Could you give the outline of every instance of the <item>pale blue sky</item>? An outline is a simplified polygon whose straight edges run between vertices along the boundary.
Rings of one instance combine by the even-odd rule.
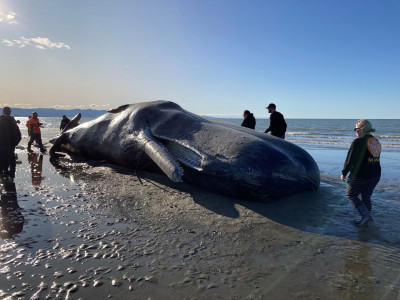
[[[28,0],[0,0],[0,104],[15,107],[95,108],[106,109],[128,103],[163,99],[176,102],[186,109],[198,114],[235,116],[240,117],[244,109],[252,111],[257,118],[269,118],[265,105],[273,101],[286,118],[400,118],[400,1],[338,0],[265,1],[203,0],[80,1]]]

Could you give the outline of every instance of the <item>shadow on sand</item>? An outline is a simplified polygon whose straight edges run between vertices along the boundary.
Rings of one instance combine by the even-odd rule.
[[[374,213],[374,222],[367,227],[356,227],[353,221],[360,218],[357,212],[346,199],[345,194],[345,185],[340,182],[322,182],[320,189],[315,192],[304,192],[291,196],[275,200],[271,202],[261,201],[250,201],[219,197],[217,201],[211,200],[212,195],[206,196],[202,194],[197,195],[193,195],[194,201],[200,205],[218,214],[233,218],[239,217],[239,213],[235,207],[235,204],[241,205],[254,212],[280,224],[303,231],[371,243],[400,248],[400,220],[398,216],[400,212],[398,205],[393,206],[384,199],[391,199],[395,196],[388,192],[376,192],[373,197]]]
[[[83,170],[88,167],[96,167],[105,166],[120,174],[135,176],[140,181],[145,181],[161,189],[165,186],[190,194],[194,201],[199,205],[216,214],[230,218],[239,218],[240,214],[235,206],[239,205],[279,224],[307,232],[365,242],[400,248],[400,220],[398,216],[400,212],[398,206],[393,207],[387,200],[394,196],[386,192],[376,192],[373,196],[373,210],[374,222],[367,227],[361,228],[354,226],[353,220],[360,218],[355,209],[350,205],[345,196],[345,184],[341,182],[322,181],[320,189],[314,192],[304,192],[291,196],[279,199],[271,199],[271,201],[248,201],[244,199],[234,199],[211,193],[184,183],[175,183],[170,181],[164,175],[144,172],[135,173],[129,169],[103,162],[78,160],[78,168],[74,161],[63,162],[58,159],[50,161],[60,175],[70,177],[72,173],[75,178],[81,177],[84,181],[92,179]]]

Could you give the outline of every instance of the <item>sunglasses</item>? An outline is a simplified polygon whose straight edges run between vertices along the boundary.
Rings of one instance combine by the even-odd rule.
[[[364,128],[354,128],[354,131],[361,130]]]

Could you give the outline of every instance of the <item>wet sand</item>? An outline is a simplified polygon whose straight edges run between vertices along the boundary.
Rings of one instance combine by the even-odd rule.
[[[172,183],[163,175],[144,172],[136,174],[131,170],[102,162],[62,159],[56,167],[50,163],[48,155],[33,157],[20,147],[17,151],[20,160],[15,181],[16,195],[3,183],[0,253],[0,299],[283,299],[400,299],[400,242],[398,212],[386,207],[379,207],[373,226],[360,229],[351,224],[356,214],[343,196],[345,186],[326,176],[319,192],[305,192],[270,203],[233,199],[214,194],[189,185]],[[387,191],[377,191],[376,197],[390,197]]]

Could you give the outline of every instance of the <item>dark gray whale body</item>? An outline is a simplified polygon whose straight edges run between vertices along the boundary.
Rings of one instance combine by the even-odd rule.
[[[174,182],[185,181],[218,193],[241,198],[264,198],[269,196],[278,197],[289,195],[304,190],[317,190],[320,183],[319,168],[311,156],[303,149],[287,141],[250,129],[202,117],[189,112],[172,102],[166,101],[155,101],[122,106],[96,119],[82,124],[63,133],[55,142],[50,151],[51,156],[57,151],[65,151],[93,159],[106,160],[112,163],[129,167],[137,170],[150,168],[156,166]]]

